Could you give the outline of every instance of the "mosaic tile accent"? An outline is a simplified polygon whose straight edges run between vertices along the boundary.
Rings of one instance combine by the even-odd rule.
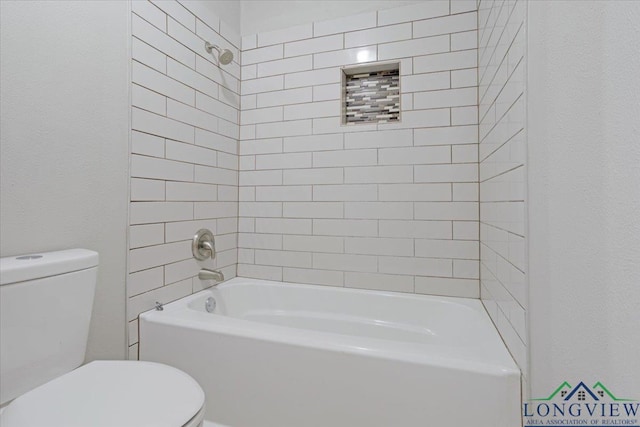
[[[349,124],[356,123],[366,123],[377,122],[382,123],[399,121],[400,107],[399,76],[398,68],[388,70],[363,72],[346,76],[345,115],[345,123]]]

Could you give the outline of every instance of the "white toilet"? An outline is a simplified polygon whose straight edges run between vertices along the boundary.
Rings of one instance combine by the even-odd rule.
[[[204,392],[195,380],[180,370],[158,363],[131,361],[95,361],[80,367],[84,359],[97,275],[98,254],[83,248],[63,251],[0,259],[0,403],[3,407],[0,416],[0,427],[201,427],[204,415]]]

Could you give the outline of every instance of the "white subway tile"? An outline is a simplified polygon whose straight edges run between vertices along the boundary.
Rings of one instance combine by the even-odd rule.
[[[201,146],[233,154],[238,154],[238,144],[237,140],[219,134],[196,128],[195,131],[195,144]]]
[[[451,221],[431,221],[381,220],[379,223],[379,233],[381,237],[413,238],[449,239],[452,237],[452,232]]]
[[[132,202],[130,205],[130,225],[138,224],[162,222],[188,220],[193,219],[193,207],[192,203],[176,202]]]
[[[238,109],[228,105],[208,96],[198,92],[196,95],[196,108],[197,108],[214,115],[218,117],[236,124],[239,124],[239,114]]]
[[[347,150],[333,151],[313,152],[313,167],[329,167],[352,166],[376,165],[378,156],[377,150],[373,149],[364,149],[360,150]]]
[[[283,236],[283,248],[286,250],[307,252],[344,253],[344,242],[342,237],[318,236],[285,235],[287,236]]]
[[[240,277],[257,278],[265,280],[270,280],[281,281],[283,276],[282,272],[283,267],[263,266],[248,264],[238,264],[238,274]]]
[[[378,11],[378,25],[388,25],[403,22],[408,22],[420,19],[424,19],[434,17],[448,15],[449,13],[449,0],[432,0],[434,1],[421,2],[417,4],[400,7],[396,7]]]
[[[413,22],[413,37],[425,37],[450,33],[455,33],[477,29],[477,12],[472,12],[429,19]]]
[[[415,277],[415,292],[419,294],[439,295],[470,298],[479,298],[479,286],[477,280],[460,279],[437,277]]]
[[[412,38],[412,27],[411,23],[406,23],[404,24],[394,25],[359,31],[346,33],[345,38],[344,47],[347,48],[363,46],[374,44],[386,43],[409,39]]]
[[[251,110],[246,110],[241,112],[241,122],[245,125],[260,123],[275,122],[281,122],[283,119],[283,107],[272,107],[270,108],[262,108]]]
[[[161,73],[135,61],[132,61],[132,82],[174,99],[190,105],[195,105],[195,90],[173,79],[168,77]]]
[[[282,43],[304,39],[307,39],[313,37],[313,24],[309,23],[282,29],[259,33],[257,36],[257,45],[260,47]]]
[[[238,204],[234,202],[227,202],[217,201],[215,202],[194,202],[194,219],[209,219],[225,217],[238,217]],[[218,246],[222,246],[222,242],[218,241]],[[220,250],[224,250],[221,247]]]
[[[312,101],[312,88],[308,87],[304,87],[306,88],[291,89],[279,91],[257,94],[257,107],[260,108],[272,106],[278,106],[282,105],[303,103]]]
[[[321,53],[317,53],[313,55],[313,64],[315,69],[370,62],[377,60],[377,49],[375,45],[371,46],[368,46]]]
[[[151,112],[161,115],[166,115],[166,97],[135,84],[132,84],[132,91],[131,95],[132,99],[132,105]]]
[[[372,166],[370,167],[351,167],[345,168],[345,183],[392,183],[413,182],[413,166]]]
[[[460,51],[422,56],[415,57],[413,63],[414,73],[422,73],[469,68],[477,66],[477,54],[476,50],[467,50],[465,51]]]
[[[477,85],[477,75],[478,71],[477,68],[467,68],[469,69],[455,70],[451,71],[451,88],[462,87],[469,87]]]
[[[256,125],[256,138],[265,138],[282,137],[312,134],[312,124],[311,120],[297,120],[295,121],[290,121],[275,123],[262,123]]]
[[[340,103],[338,100],[330,100],[332,101],[317,102],[287,106],[284,107],[284,120],[293,120],[313,118],[321,117],[338,116],[342,111]]]
[[[166,140],[166,158],[168,159],[181,161],[189,163],[206,165],[209,166],[217,166],[217,153],[213,150],[193,145],[194,144],[187,144],[170,140]]]
[[[129,271],[134,272],[163,265],[180,260],[188,259],[192,257],[191,250],[191,241],[180,242],[146,247],[144,248],[134,249],[129,252]]]
[[[255,263],[259,265],[266,265],[290,267],[311,267],[312,261],[312,254],[308,253],[291,251],[258,250],[257,250],[255,252]]]
[[[271,138],[269,139],[265,139],[246,141],[242,141],[240,148],[242,155],[254,154],[258,154],[277,153],[282,152],[282,144],[283,146],[282,138]]]
[[[218,131],[218,118],[208,113],[170,99],[167,99],[167,116],[171,118],[187,124],[214,132]],[[193,138],[185,142],[193,143],[194,142]],[[177,139],[183,141],[185,139]]]
[[[455,259],[453,262],[453,275],[454,277],[470,279],[479,279],[479,261],[475,260],[465,260]]]
[[[399,165],[451,163],[451,148],[448,146],[425,146],[423,147],[415,147],[387,148],[378,150],[378,161],[380,165]]]
[[[474,125],[478,124],[478,106],[468,106],[466,107],[462,107],[452,108],[451,113],[451,121],[453,126],[464,125]]]
[[[362,185],[317,185],[313,187],[313,201],[377,201],[377,186],[374,184],[364,184]]]
[[[414,208],[412,202],[345,202],[344,207],[344,217],[351,219],[413,219],[413,212]]]
[[[238,202],[239,199],[238,188],[237,186],[230,186],[220,185],[217,189],[217,200],[224,201],[233,201]]]
[[[130,249],[160,244],[164,243],[164,228],[163,224],[150,224],[144,225],[131,226],[129,230],[130,234],[129,241],[129,245]]]
[[[469,31],[460,33],[456,33],[451,35],[451,50],[453,51],[471,49],[477,49],[478,38],[477,40],[478,35],[476,30],[472,30],[474,31]]]
[[[378,126],[374,124],[367,125],[365,124],[359,124],[343,125],[340,116],[333,116],[335,117],[315,118],[313,120],[313,134],[333,134],[337,133],[360,132],[375,130]]]
[[[133,59],[158,71],[162,73],[166,73],[166,62],[167,58],[165,54],[157,50],[146,43],[134,37],[132,39],[132,59]]]
[[[407,256],[414,256],[414,243],[413,239],[381,238],[346,237],[345,240],[345,253],[349,253],[369,255]]]
[[[194,231],[203,228],[210,229],[214,235],[217,235],[217,221],[214,219],[210,219],[206,220],[184,221],[176,222],[172,222],[164,224],[165,228],[165,240],[167,243],[171,242],[189,240],[193,238]]]
[[[380,201],[452,201],[451,184],[430,184],[379,184],[378,195]]]
[[[312,219],[274,218],[255,218],[255,232],[260,233],[287,234],[294,234],[298,235],[305,234],[312,234]],[[284,249],[292,250],[289,246]]]
[[[177,1],[169,0],[151,0],[153,4],[161,9],[170,16],[177,20],[191,31],[194,32],[196,31],[195,26],[195,16],[179,3]]]
[[[341,73],[340,68],[334,67],[336,68],[323,69],[294,73],[285,75],[284,86],[287,89],[326,84],[337,83],[341,83]]]
[[[238,233],[238,247],[241,248],[268,249],[273,249],[282,250],[282,235],[274,234]]]
[[[315,151],[332,150],[339,150],[343,148],[343,134],[328,134],[324,135],[315,135],[292,137],[288,137],[284,138],[284,152],[290,152]]]
[[[475,260],[479,259],[479,245],[477,241],[449,240],[429,240],[415,239],[415,255],[419,257],[434,258],[443,258],[464,259]]]
[[[238,181],[238,171],[225,169],[216,167],[211,167],[195,165],[195,181],[200,182],[214,184],[232,185],[237,185]]]
[[[379,130],[387,130],[409,128],[429,127],[446,126],[450,126],[450,109],[446,108],[436,109],[413,111],[406,111],[401,114],[401,122],[397,123],[382,123],[378,125]],[[415,93],[414,96],[414,109],[415,107]]]
[[[259,48],[250,50],[246,50],[242,52],[242,66],[246,65],[279,59],[283,58],[283,44],[278,44],[272,46]]]
[[[241,47],[243,51],[247,50],[254,49],[257,47],[257,34],[250,34],[252,35],[248,35],[242,36],[241,45]]]
[[[266,92],[275,91],[283,89],[283,84],[284,77],[280,75],[278,76],[274,76],[243,81],[241,85],[241,94],[244,95]]]
[[[479,240],[479,223],[474,221],[453,221],[453,238],[463,240]]]
[[[379,272],[384,273],[412,275],[434,276],[445,277],[451,277],[452,273],[452,260],[442,259],[415,258],[413,257],[381,257],[379,259]]]
[[[300,218],[343,218],[343,202],[283,202],[283,217]]]
[[[453,201],[478,201],[479,192],[479,188],[477,183],[453,183]]]
[[[377,256],[340,254],[320,253],[313,253],[313,267],[319,269],[344,271],[359,272],[377,272]]]
[[[310,168],[312,163],[311,153],[288,153],[284,154],[272,154],[256,155],[256,169],[293,169]]]
[[[414,167],[414,176],[415,182],[427,182],[431,183],[436,182],[477,182],[478,178],[478,168],[477,164],[457,164],[443,165],[419,165]]]
[[[405,130],[376,131],[370,132],[357,132],[345,134],[345,149],[375,148],[392,147],[409,146],[413,145],[413,131],[409,129]]]
[[[162,31],[166,33],[166,23],[167,17],[165,13],[157,7],[151,3],[147,1],[133,1],[131,4],[131,8],[132,12],[136,14],[156,27]]]
[[[220,22],[220,33],[225,39],[230,41],[232,45],[237,46],[241,46],[241,37],[239,32],[237,26],[233,26],[229,24],[222,19]]]
[[[177,300],[191,294],[192,288],[192,281],[190,279],[159,288],[149,292],[138,295],[129,299],[127,307],[128,320],[134,320],[140,313],[152,309],[158,301],[164,304]],[[129,347],[129,360],[137,360],[138,354],[138,344]]]
[[[173,182],[166,182],[166,197],[167,201],[213,201],[217,200],[217,188],[215,185],[195,183]]]
[[[402,93],[446,89],[450,88],[450,71],[444,71],[442,72],[423,74],[409,75],[401,78],[401,87]]]
[[[478,141],[478,126],[455,126],[453,127],[443,127],[427,129],[416,129],[414,132],[414,142],[416,146],[427,145],[458,144],[476,144]]]
[[[472,11],[476,11],[478,8],[478,4],[477,0],[451,0],[450,13],[453,14],[467,12]]]
[[[214,64],[208,60],[201,57],[202,56],[196,56],[196,65],[195,70],[209,79],[216,83],[222,88],[226,88],[235,93],[240,93],[240,83],[239,78],[240,72],[239,68],[236,73],[238,77],[234,76],[225,70],[233,68],[231,64],[227,66],[227,69],[222,69],[216,64]]]
[[[372,220],[353,220],[331,219],[313,219],[313,234],[316,235],[339,236],[376,236],[377,234],[378,221]]]
[[[419,55],[427,55],[440,53],[449,51],[450,44],[449,35],[444,35],[440,36],[430,37],[383,44],[378,46],[378,59],[381,60],[410,57],[415,57]]]
[[[256,201],[312,201],[312,186],[265,186],[256,188]]]
[[[342,17],[336,19],[317,22],[313,23],[313,36],[317,37],[325,35],[340,33],[375,27],[377,24],[377,18],[375,10],[374,12],[366,12],[361,14]]]
[[[240,101],[241,109],[241,113],[247,111],[247,110],[257,108],[257,97],[256,93],[251,95],[241,96]]]
[[[415,202],[415,218],[425,220],[457,220],[478,221],[478,202]]]
[[[166,34],[144,20],[134,14],[131,21],[132,35],[155,47],[157,49],[180,62],[192,68],[195,68],[195,60],[196,54]]]
[[[241,71],[242,81],[253,79],[257,77],[257,64],[253,64],[251,65],[243,66],[241,67]]]
[[[338,34],[329,36],[291,42],[284,45],[284,56],[287,57],[304,55],[335,50],[339,50],[343,48],[343,34]]]
[[[163,286],[164,282],[164,275],[163,266],[145,270],[134,273],[128,274],[127,285],[127,295],[129,297],[143,293],[159,287]]]
[[[160,180],[150,179],[145,179],[131,178],[131,201],[165,201],[165,182]]]
[[[257,77],[263,77],[301,71],[311,70],[313,67],[313,60],[311,55],[302,56],[260,63],[257,66]]]
[[[412,293],[414,289],[414,280],[413,276],[401,275],[393,275],[369,273],[345,272],[345,287],[352,288],[386,291],[405,292]]]
[[[136,155],[131,155],[131,176],[141,178],[163,179],[181,181],[193,181],[194,173],[194,165],[168,160]]]
[[[313,86],[313,101],[315,102],[329,100],[335,100],[340,99],[341,93],[341,89],[340,84],[329,84],[327,85]]]
[[[452,89],[424,92],[420,92],[414,93],[414,109],[425,109],[451,107],[477,105],[477,88],[460,88],[458,89]]]
[[[267,170],[263,171],[239,171],[239,185],[241,186],[282,185],[283,183],[283,171],[279,170]]]
[[[132,129],[175,140],[192,143],[194,142],[194,127],[175,120],[157,115],[137,108],[132,108]]]
[[[287,282],[334,286],[343,286],[343,277],[344,273],[337,271],[322,270],[301,268],[283,268],[283,281]]]

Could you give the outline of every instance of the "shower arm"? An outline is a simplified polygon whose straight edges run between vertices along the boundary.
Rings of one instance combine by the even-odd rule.
[[[208,53],[212,53],[213,48],[214,49],[218,51],[220,54],[221,50],[220,47],[211,43],[207,41],[205,41],[205,49]]]

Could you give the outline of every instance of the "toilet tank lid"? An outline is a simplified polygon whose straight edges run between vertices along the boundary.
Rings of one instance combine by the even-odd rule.
[[[52,252],[38,253],[0,258],[0,285],[3,285],[37,279],[78,271],[97,266],[98,264],[98,253],[87,249],[70,249]]]

